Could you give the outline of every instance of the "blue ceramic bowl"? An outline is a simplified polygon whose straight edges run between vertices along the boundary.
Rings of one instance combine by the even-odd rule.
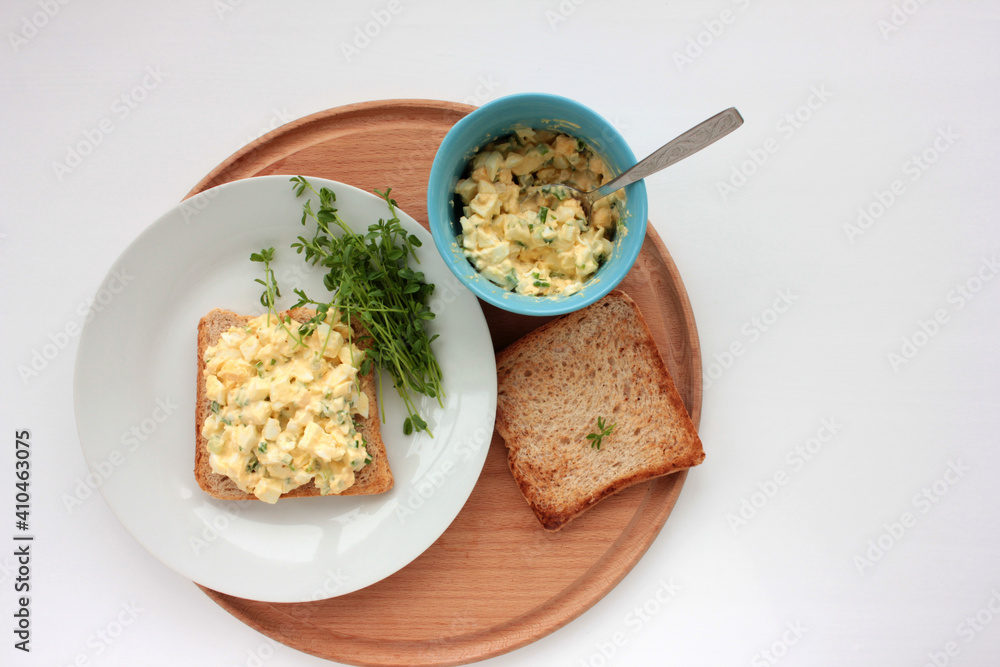
[[[598,300],[619,284],[634,264],[644,240],[647,222],[647,196],[644,183],[640,181],[626,187],[626,203],[610,256],[579,292],[571,295],[541,296],[522,295],[503,289],[480,274],[464,255],[458,239],[460,234],[461,200],[453,191],[457,183],[464,175],[469,162],[479,149],[488,142],[512,133],[517,128],[545,129],[563,132],[583,140],[609,165],[614,173],[620,173],[636,163],[635,155],[612,124],[590,109],[570,99],[549,94],[525,93],[499,98],[475,110],[455,124],[445,137],[436,154],[429,177],[427,205],[430,229],[436,245],[445,262],[458,279],[482,300],[504,310],[527,315],[544,316],[559,315],[580,309]]]

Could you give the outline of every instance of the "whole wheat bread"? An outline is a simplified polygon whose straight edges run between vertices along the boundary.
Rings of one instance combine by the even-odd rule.
[[[205,381],[203,376],[205,350],[217,342],[221,334],[233,326],[240,326],[253,318],[222,309],[214,309],[201,319],[198,326],[198,343],[195,435],[195,477],[200,487],[208,494],[219,499],[256,499],[254,495],[243,492],[230,478],[212,471],[205,439],[201,433],[202,426],[211,409],[209,401],[205,393]],[[359,431],[367,443],[366,450],[372,461],[356,473],[356,483],[337,495],[361,495],[381,493],[390,489],[394,482],[383,441],[380,434],[380,422],[376,397],[374,372],[359,377],[362,389],[369,397],[369,414],[367,418],[356,417]],[[310,482],[283,494],[280,498],[312,497],[321,495],[317,486]],[[308,309],[295,309],[278,314],[282,316],[287,314],[297,321],[304,322],[311,318],[315,312]],[[360,330],[355,326],[355,343],[362,349],[367,348],[366,341],[361,340]]]
[[[699,464],[705,459],[701,441],[637,305],[623,292],[617,289],[593,305],[548,322],[507,347],[497,356],[498,392],[496,427],[507,445],[509,467],[526,500],[545,530],[558,530],[597,502],[635,484]],[[597,431],[597,417],[615,425],[610,435],[605,436],[600,449],[593,448],[586,435]]]

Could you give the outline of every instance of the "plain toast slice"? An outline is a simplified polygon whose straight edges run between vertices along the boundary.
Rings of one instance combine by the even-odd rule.
[[[257,499],[254,495],[243,492],[231,478],[212,472],[205,440],[201,433],[202,426],[211,409],[211,403],[205,394],[204,355],[207,348],[215,344],[221,335],[231,327],[243,325],[252,317],[221,309],[214,309],[201,319],[198,326],[197,386],[195,432],[195,476],[201,489],[215,498],[236,500]],[[382,493],[392,488],[394,481],[381,435],[374,372],[359,377],[362,389],[369,397],[369,414],[367,418],[356,417],[359,431],[365,439],[367,452],[372,461],[356,473],[355,484],[336,495],[344,496]],[[321,495],[314,483],[310,482],[283,494],[279,498],[312,497]],[[287,314],[297,321],[304,322],[314,316],[314,311],[307,309],[295,309],[278,314],[282,317]],[[355,326],[355,343],[362,349],[368,346]]]
[[[703,445],[637,305],[623,291],[616,290],[590,306],[548,322],[507,347],[497,356],[498,392],[496,427],[507,445],[509,467],[526,500],[545,529],[556,530],[601,500],[632,485],[700,464],[704,459]],[[597,450],[586,437],[597,430],[597,417],[616,425]]]

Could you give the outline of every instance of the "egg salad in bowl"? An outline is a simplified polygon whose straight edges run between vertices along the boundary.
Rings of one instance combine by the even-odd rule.
[[[332,308],[311,330],[300,330],[299,323],[272,313],[250,319],[245,325],[229,327],[204,354],[204,390],[211,407],[200,432],[207,442],[211,471],[231,478],[241,490],[271,504],[284,493],[313,481],[322,495],[338,494],[355,484],[355,474],[370,461],[364,439],[357,428],[353,417],[368,417],[369,398],[360,388],[358,376],[365,353],[351,342],[351,329]]]
[[[480,273],[497,285],[520,294],[536,296],[568,295],[576,293],[610,255],[625,196],[623,189],[596,202],[589,220],[580,202],[557,184],[568,184],[584,192],[596,189],[614,177],[605,162],[582,141],[563,132],[518,128],[514,133],[484,146],[471,160],[468,176],[458,181],[454,190],[463,203],[460,244],[465,255]]]

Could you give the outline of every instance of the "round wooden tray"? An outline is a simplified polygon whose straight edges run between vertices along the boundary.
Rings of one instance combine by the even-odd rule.
[[[560,628],[596,603],[630,571],[662,528],[680,492],[687,472],[677,473],[630,488],[603,501],[556,534],[542,530],[509,473],[503,441],[495,432],[484,468],[470,499],[447,531],[420,557],[392,576],[352,594],[315,602],[278,604],[241,599],[203,588],[206,594],[240,620],[277,641],[322,658],[359,665],[454,665],[477,661],[519,648]],[[314,114],[283,126],[235,153],[195,186],[188,196],[226,182],[268,174],[298,174],[335,179],[368,191],[389,186],[400,207],[426,227],[426,183],[436,149],[450,127],[475,107],[455,103],[424,100],[387,100],[350,105]],[[660,238],[650,224],[638,261],[621,286],[639,305],[695,424],[699,423],[702,394],[700,348],[692,312],[681,278]],[[497,351],[546,320],[517,316],[482,304]]]

